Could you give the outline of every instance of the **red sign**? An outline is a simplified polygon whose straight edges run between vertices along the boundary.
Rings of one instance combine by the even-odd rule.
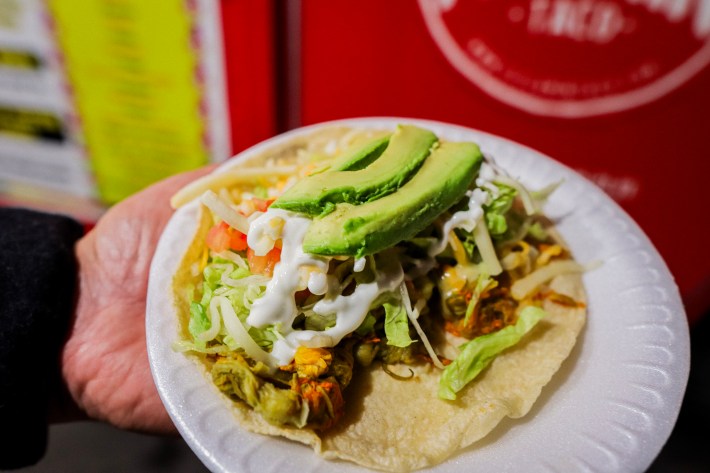
[[[502,102],[534,114],[564,117],[581,117],[622,111],[651,102],[678,88],[710,63],[710,2],[681,0],[443,0],[420,0],[419,4],[429,31],[450,63],[475,85]]]

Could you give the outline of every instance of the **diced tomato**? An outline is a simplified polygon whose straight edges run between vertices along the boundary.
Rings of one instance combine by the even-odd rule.
[[[210,229],[206,238],[206,243],[207,247],[216,252],[222,252],[229,248],[230,242],[229,225],[225,222],[221,222]]]
[[[269,207],[275,200],[276,199],[263,199],[255,197],[252,200],[255,210],[262,212],[266,212],[266,211]]]
[[[223,221],[218,224],[214,225],[209,231],[206,238],[206,243],[207,247],[216,252],[221,252],[230,249],[237,251],[243,251],[247,249],[246,235],[230,227],[226,222]]]
[[[230,237],[229,245],[232,250],[239,251],[243,251],[247,249],[247,235],[235,229],[231,229],[232,231]]]
[[[239,212],[248,217],[257,211],[261,212],[265,212],[276,199],[265,199],[254,197],[250,199],[243,202],[241,208],[243,209]]]
[[[280,261],[281,253],[281,248],[274,247],[270,252],[263,256],[257,256],[251,248],[247,248],[247,259],[251,272],[257,274],[263,274],[268,276],[272,276],[275,265]]]

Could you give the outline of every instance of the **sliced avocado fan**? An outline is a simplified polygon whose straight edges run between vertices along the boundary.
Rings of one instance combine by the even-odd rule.
[[[334,211],[322,217],[315,218],[308,228],[303,244],[304,252],[323,255],[345,255],[357,257],[375,253],[414,236],[429,225],[443,212],[461,199],[473,181],[480,167],[483,157],[477,145],[473,143],[460,143],[446,142],[439,145],[424,162],[412,178],[396,191],[385,196],[359,205],[348,203],[337,203]],[[383,154],[376,163],[386,158]],[[323,176],[331,175],[326,171]]]
[[[273,203],[272,207],[315,216],[328,214],[335,209],[336,204],[343,203],[357,205],[373,201],[397,191],[419,168],[430,153],[432,148],[437,142],[437,137],[430,131],[412,126],[402,125],[387,139],[380,139],[367,144],[362,148],[337,159],[331,169],[308,177],[297,183],[283,194]]]

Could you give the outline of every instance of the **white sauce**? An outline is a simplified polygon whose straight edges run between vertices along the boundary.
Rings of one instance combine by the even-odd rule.
[[[287,365],[293,358],[298,346],[315,347],[333,347],[344,337],[358,328],[365,318],[373,301],[383,292],[394,291],[403,281],[404,275],[400,265],[390,263],[378,269],[375,282],[358,284],[352,294],[345,296],[340,293],[342,289],[337,279],[327,276],[329,258],[304,253],[302,247],[303,239],[311,220],[280,209],[268,209],[266,213],[252,221],[247,237],[248,245],[259,245],[260,251],[269,252],[278,238],[282,240],[281,259],[275,266],[273,276],[267,285],[264,295],[253,302],[250,313],[246,320],[248,325],[260,328],[273,325],[277,327],[282,337],[274,343],[271,353],[271,358],[276,366]],[[307,287],[313,294],[327,295],[313,306],[313,311],[320,315],[335,314],[335,325],[323,331],[303,330],[293,330],[292,326],[298,312],[294,296],[296,292]]]
[[[336,325],[323,331],[303,330],[292,330],[281,339],[274,343],[271,355],[279,365],[287,364],[292,360],[296,350],[300,346],[313,348],[320,347],[331,347],[337,345],[344,337],[357,329],[363,322],[373,301],[382,293],[394,291],[403,281],[404,275],[400,265],[395,266],[377,271],[376,280],[370,283],[360,283],[348,297],[341,294],[331,298],[325,298],[316,303],[313,310],[320,315],[336,314]]]
[[[493,181],[496,177],[495,170],[484,162],[481,166],[476,182],[477,188],[467,192],[466,194],[469,198],[468,208],[454,213],[445,223],[442,229],[442,239],[438,243],[429,248],[429,255],[434,256],[442,252],[449,243],[449,232],[455,228],[462,228],[468,232],[472,232],[477,224],[484,216],[483,206],[489,203],[493,196],[497,195],[498,191],[497,187],[493,185]]]
[[[326,274],[321,272],[314,271],[310,273],[307,286],[309,291],[313,294],[318,295],[323,295],[327,293],[328,287],[328,278]]]
[[[289,216],[289,212],[278,209],[269,209],[264,213],[260,213],[254,218],[249,220],[249,229],[247,235],[247,243],[257,256],[263,256],[273,249],[276,241],[281,239],[284,228],[285,221]],[[300,218],[309,222],[311,221],[307,219]]]
[[[256,251],[252,244],[261,245],[261,249],[267,248],[266,253],[273,247],[276,239],[282,239],[281,259],[274,267],[273,277],[267,285],[264,295],[253,303],[247,322],[251,326],[262,328],[269,325],[278,325],[282,333],[289,330],[298,313],[294,297],[295,292],[307,288],[310,279],[304,282],[300,268],[305,267],[314,272],[327,273],[328,259],[307,254],[302,251],[302,242],[311,220],[280,209],[270,209],[252,223],[247,238],[248,245]],[[273,226],[271,222],[278,220],[283,221],[281,234],[269,233]],[[318,285],[315,278],[314,286]]]
[[[487,190],[492,197],[497,197],[499,193],[498,187],[493,184],[497,177],[497,173],[493,166],[491,166],[485,162],[481,166],[477,177],[475,182],[476,182],[477,187]]]
[[[366,264],[366,260],[365,256],[360,258],[356,259],[354,263],[353,270],[355,272],[360,272],[364,270]]]

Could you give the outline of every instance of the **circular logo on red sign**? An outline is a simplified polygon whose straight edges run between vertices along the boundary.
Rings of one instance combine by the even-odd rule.
[[[419,0],[419,5],[430,33],[449,62],[474,84],[500,101],[534,114],[563,117],[585,117],[622,111],[648,103],[678,88],[710,63],[710,0]]]

